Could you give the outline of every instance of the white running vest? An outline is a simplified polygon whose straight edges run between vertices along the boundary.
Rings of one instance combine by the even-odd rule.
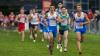
[[[48,17],[48,22],[49,26],[57,26],[57,20],[56,22],[57,14],[55,11],[53,15],[50,14],[50,12],[48,12],[47,17],[48,15],[47,19]]]
[[[19,22],[24,23],[25,23],[26,16],[25,15],[21,15],[20,13],[19,18],[20,18]]]
[[[80,17],[76,15],[78,14],[77,13],[74,15],[75,19],[75,27],[76,29],[80,29],[84,27],[79,25],[81,24],[79,23],[83,23],[85,21],[85,17],[83,12],[82,12]]]
[[[31,20],[31,24],[39,24],[38,19],[38,14],[36,12],[35,15],[31,14],[32,18]]]

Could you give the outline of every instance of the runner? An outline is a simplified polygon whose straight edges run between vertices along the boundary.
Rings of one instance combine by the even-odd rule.
[[[4,30],[7,30],[9,27],[9,21],[10,21],[8,17],[9,16],[5,16],[3,20],[3,24]]]
[[[42,42],[44,41],[44,38],[46,39],[47,38],[45,33],[47,33],[44,30],[45,27],[46,27],[46,24],[45,23],[46,23],[45,12],[43,10],[40,16],[39,16],[40,17],[40,23],[39,23],[40,33],[42,34],[42,39],[41,40]],[[43,34],[42,33],[43,33]]]
[[[80,41],[81,43],[84,39],[84,34],[86,31],[86,24],[90,23],[90,22],[86,14],[87,13],[82,12],[82,8],[81,4],[77,4],[76,7],[76,13],[74,15],[74,19],[73,20],[75,24],[75,28],[77,43],[76,41],[77,45],[77,46],[79,54],[82,54],[81,46]]]
[[[15,17],[14,12],[10,12],[9,18],[10,20],[10,24],[11,30],[14,25],[15,21]]]
[[[19,13],[17,17],[16,18],[16,19],[18,22],[18,29],[19,33],[21,36],[21,41],[24,41],[25,34],[24,30],[25,32],[25,22],[27,21],[27,17],[24,12],[24,9],[21,9],[20,11],[20,15]]]
[[[32,9],[31,11],[30,9],[28,17],[29,21],[29,25],[30,35],[30,39],[33,39],[32,35],[31,26],[31,19],[30,21],[31,16],[33,13]]]
[[[32,32],[33,42],[37,41],[34,39],[37,37],[37,33],[39,21],[39,17],[37,12],[36,14],[36,9],[34,9],[32,10],[33,14],[31,14],[30,19],[29,19],[31,24],[31,28],[30,26]]]
[[[2,28],[3,24],[4,16],[1,10],[0,13],[0,28]]]
[[[54,39],[56,38],[57,30],[57,21],[59,17],[58,16],[55,10],[55,6],[53,5],[51,5],[50,8],[49,12],[46,14],[47,22],[48,20],[48,25],[49,37],[48,36],[49,44],[49,49],[51,55],[53,50],[54,44]]]
[[[60,52],[62,52],[62,46],[63,34],[64,36],[64,52],[67,52],[67,48],[68,38],[68,31],[70,22],[70,18],[66,8],[64,7],[62,7],[62,12],[60,13],[60,17],[62,20],[59,24],[59,36],[58,40],[59,38],[58,43],[58,50],[60,47]]]

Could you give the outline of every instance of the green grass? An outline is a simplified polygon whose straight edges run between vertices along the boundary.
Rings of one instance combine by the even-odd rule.
[[[69,34],[69,39],[68,48],[68,52],[64,52],[60,53],[59,50],[56,49],[56,47],[57,41],[56,41],[54,49],[53,55],[49,55],[48,48],[46,47],[47,43],[46,41],[44,42],[41,41],[41,34],[39,34],[37,39],[36,43],[33,43],[32,40],[29,39],[29,34],[27,31],[25,41],[23,42],[20,41],[20,38],[17,32],[10,31],[6,31],[0,30],[0,56],[79,56],[79,55],[78,54],[76,46],[76,42],[75,33],[71,32]],[[80,56],[96,56],[100,56],[100,35],[92,34],[86,34],[86,38],[85,42],[82,43],[83,54],[81,55]]]

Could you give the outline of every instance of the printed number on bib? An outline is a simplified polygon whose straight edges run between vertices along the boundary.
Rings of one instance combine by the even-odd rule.
[[[79,25],[81,24],[80,23],[76,23],[76,29],[80,29],[84,27]]]
[[[56,26],[56,21],[52,19],[51,21],[50,19],[50,26]]]
[[[60,24],[63,25],[67,25],[67,20],[66,19]]]

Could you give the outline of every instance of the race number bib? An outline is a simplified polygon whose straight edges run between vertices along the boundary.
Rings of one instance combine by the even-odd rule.
[[[51,21],[50,19],[50,26],[56,26],[56,22],[53,18]]]
[[[67,20],[65,18],[64,21],[60,24],[64,26],[67,25]]]
[[[31,24],[38,24],[39,23],[37,19],[35,18],[33,18]]]
[[[81,24],[80,23],[76,23],[76,29],[80,29],[84,27],[79,25]]]
[[[33,22],[37,22],[37,19],[35,18],[33,18]]]
[[[25,18],[20,18],[20,22],[25,23]]]

